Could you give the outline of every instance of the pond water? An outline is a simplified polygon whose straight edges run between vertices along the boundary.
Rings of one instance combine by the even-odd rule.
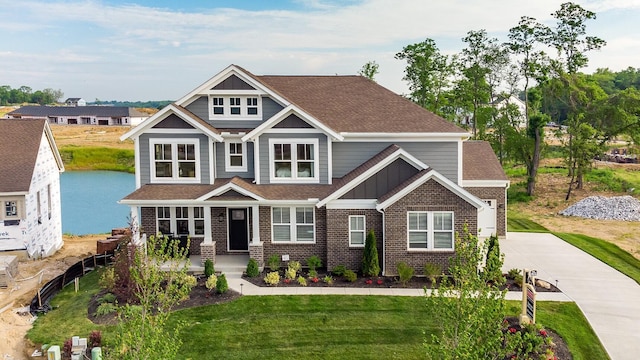
[[[107,233],[113,228],[126,227],[130,207],[116,203],[135,189],[135,176],[129,173],[108,171],[68,171],[61,174],[62,228],[63,233],[68,233],[77,235]]]

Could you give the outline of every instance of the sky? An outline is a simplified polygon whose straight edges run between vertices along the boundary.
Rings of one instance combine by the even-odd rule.
[[[237,64],[257,75],[355,75],[367,61],[376,61],[379,65],[378,83],[399,94],[408,93],[407,84],[402,80],[406,63],[393,57],[405,46],[432,38],[444,54],[458,53],[464,46],[462,39],[468,31],[485,29],[490,36],[506,42],[509,28],[516,26],[521,16],[530,16],[552,27],[555,23],[550,14],[559,9],[562,1],[550,0],[255,0],[0,0],[0,84],[18,88],[24,85],[36,90],[50,88],[63,90],[64,97],[81,97],[88,101],[101,100],[137,101],[158,100],[177,100],[231,64]],[[630,67],[640,67],[640,0],[581,0],[574,2],[597,14],[597,19],[587,21],[587,34],[603,38],[608,43],[602,50],[588,52],[589,66],[582,71],[590,73],[601,67],[617,71]]]

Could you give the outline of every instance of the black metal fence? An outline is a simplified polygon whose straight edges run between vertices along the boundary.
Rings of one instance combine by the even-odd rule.
[[[49,302],[53,297],[67,285],[73,282],[77,278],[81,277],[93,270],[99,265],[105,266],[111,264],[114,259],[114,252],[97,255],[93,255],[82,260],[71,266],[62,274],[56,277],[48,282],[38,290],[31,302],[30,307],[30,312],[34,315],[47,312],[51,309]]]

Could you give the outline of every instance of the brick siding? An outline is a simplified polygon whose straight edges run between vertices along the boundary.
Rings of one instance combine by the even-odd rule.
[[[364,247],[349,247],[349,215],[365,215],[365,234],[373,229],[376,236],[379,260],[382,266],[382,246],[383,242],[382,221],[382,214],[374,209],[365,209],[361,210],[353,209],[327,209],[327,268],[330,269],[338,265],[344,265],[349,269],[356,271],[360,271]]]
[[[437,263],[444,269],[448,269],[449,259],[454,255],[454,251],[408,251],[407,234],[407,211],[454,211],[454,231],[461,235],[465,223],[471,229],[477,229],[477,209],[435,181],[429,180],[409,194],[399,200],[385,210],[385,262],[384,267],[385,275],[397,275],[396,264],[402,261],[413,267],[416,275],[423,275],[423,268],[426,263]]]

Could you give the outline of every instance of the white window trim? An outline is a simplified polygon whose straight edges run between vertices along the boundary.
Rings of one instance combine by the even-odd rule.
[[[201,206],[178,206],[181,207],[187,207],[187,211],[188,227],[189,231],[188,235],[191,237],[204,237],[207,231],[206,226],[206,220],[205,225],[204,234],[195,234],[195,220],[205,220],[206,216],[206,209]],[[164,208],[168,206],[157,206],[156,209],[156,217],[155,215],[157,233],[160,234],[160,228],[159,224],[160,220],[170,220],[170,233],[175,236],[184,235],[177,233],[177,222],[178,220],[177,215],[176,206],[169,207],[170,218],[158,218],[158,208]],[[195,207],[203,208],[203,218],[195,218]],[[180,218],[181,221],[186,218]]]
[[[210,94],[208,98],[209,120],[262,120],[262,97],[258,94],[244,94],[230,95]],[[241,104],[240,108],[241,112],[239,115],[232,115],[230,101],[231,98],[240,98]],[[213,98],[223,98],[223,114],[214,114],[213,109]],[[253,115],[248,114],[247,98],[257,98],[257,114]]]
[[[319,183],[320,178],[319,169],[319,139],[315,138],[301,139],[278,139],[274,138],[269,140],[269,178],[271,183]],[[275,177],[275,173],[274,144],[288,144],[292,146],[292,157],[291,161],[292,165],[291,174],[290,178]],[[297,177],[297,150],[293,148],[301,144],[312,144],[314,147],[314,159],[313,163],[314,171],[314,177]]]
[[[270,219],[271,223],[271,235],[272,233],[271,242],[274,244],[316,244],[316,226],[315,207],[311,206],[272,206],[271,209]],[[275,224],[273,221],[273,208],[278,208],[289,209],[290,213],[290,220],[289,224],[290,234],[290,241],[275,241],[273,236],[274,232],[274,225],[286,225],[284,224]],[[313,241],[297,241],[297,225],[312,225],[313,229]],[[296,208],[311,208],[313,216],[313,220],[312,224],[304,223],[298,224],[296,221]]]
[[[349,225],[349,247],[351,247],[360,248],[365,247],[366,241],[366,234],[367,236],[366,227],[366,216],[364,215],[351,215],[348,217]],[[356,218],[358,217],[363,219],[363,228],[362,230],[352,229],[351,226],[351,220],[352,218]],[[362,244],[353,244],[352,241],[352,233],[355,232],[362,232],[363,236],[363,240],[364,240]]]
[[[22,217],[22,211],[23,205],[20,199],[16,198],[5,198],[1,200],[2,210],[0,214],[0,220],[20,220]],[[15,202],[16,214],[17,215],[7,216],[6,211],[6,202]]]
[[[200,141],[197,139],[162,138],[154,138],[149,140],[150,179],[152,183],[199,183],[201,179],[200,163],[201,159],[200,152]],[[177,144],[183,144],[194,145],[195,161],[195,178],[179,177],[177,150]],[[155,145],[159,144],[170,144],[172,147],[172,177],[156,177]]]
[[[225,141],[225,172],[247,172],[247,146],[246,142],[243,142],[239,139],[235,140],[231,140]],[[237,144],[241,144],[242,150],[242,166],[231,166],[231,159],[230,146],[232,143]]]
[[[407,250],[411,252],[450,252],[455,251],[455,214],[451,211],[407,211],[406,220],[406,242]],[[414,213],[427,214],[427,248],[411,248],[409,241],[409,215]],[[452,230],[450,231],[452,235],[452,248],[434,248],[434,232],[444,232],[440,230],[435,231],[434,226],[433,215],[437,213],[442,213],[451,214],[452,220]]]

